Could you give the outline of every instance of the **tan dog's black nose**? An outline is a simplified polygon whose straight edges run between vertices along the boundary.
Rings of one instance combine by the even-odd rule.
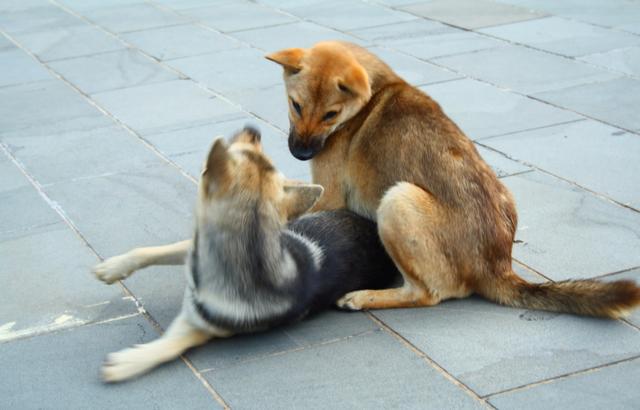
[[[304,142],[303,140],[299,138],[293,133],[291,133],[288,139],[288,143],[290,151],[295,158],[305,161],[313,158],[322,148],[322,143],[323,139],[320,137],[311,137],[308,142]]]

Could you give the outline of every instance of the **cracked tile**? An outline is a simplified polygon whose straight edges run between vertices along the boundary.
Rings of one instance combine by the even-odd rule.
[[[513,253],[514,257],[554,280],[563,280],[573,278],[589,278],[634,267],[640,266],[640,255],[636,250],[640,245],[640,213],[619,206],[591,194],[568,183],[536,171],[509,177],[502,180],[515,196],[519,218],[516,238],[523,242],[514,244]]]
[[[177,75],[168,71],[158,64],[134,50],[130,49],[52,62],[50,66],[66,79],[88,94],[141,85],[179,79]]]

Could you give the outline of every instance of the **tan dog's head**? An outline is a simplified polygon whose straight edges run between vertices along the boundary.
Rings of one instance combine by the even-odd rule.
[[[213,144],[204,164],[199,189],[198,213],[200,217],[209,218],[215,213],[220,218],[221,205],[224,210],[245,209],[246,205],[266,207],[277,212],[281,222],[295,218],[303,214],[315,204],[323,192],[322,185],[304,184],[286,180],[282,173],[277,171],[268,157],[262,151],[260,132],[253,127],[246,127],[232,138],[229,146],[222,138],[218,138]]]
[[[309,49],[293,48],[283,50],[267,55],[266,58],[283,66],[285,84],[288,97],[290,122],[289,147],[292,154],[301,161],[313,158],[323,147],[327,137],[341,125],[358,113],[371,97],[371,88],[368,74],[362,65],[358,62],[349,49],[339,42],[321,42]]]

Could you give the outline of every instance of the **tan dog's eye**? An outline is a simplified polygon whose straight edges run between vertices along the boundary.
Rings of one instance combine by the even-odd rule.
[[[327,121],[332,119],[337,116],[338,112],[336,111],[328,111],[323,117],[323,121]]]
[[[290,98],[292,105],[299,116],[303,115],[302,114],[302,109],[300,105],[294,99],[290,97]]]

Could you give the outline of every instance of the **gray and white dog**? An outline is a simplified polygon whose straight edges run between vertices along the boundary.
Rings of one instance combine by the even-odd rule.
[[[189,348],[205,343],[212,338],[262,330],[297,321],[307,315],[332,306],[343,294],[360,289],[381,289],[389,286],[399,274],[379,241],[377,229],[374,223],[346,210],[329,211],[301,216],[313,206],[323,193],[322,186],[289,182],[274,167],[262,151],[259,131],[248,127],[234,136],[229,148],[222,139],[216,140],[207,158],[199,185],[194,239],[165,246],[134,249],[124,254],[108,259],[94,268],[94,274],[108,284],[125,278],[136,270],[152,265],[187,263],[187,285],[181,311],[164,334],[157,340],[110,354],[102,368],[102,378],[108,382],[122,381],[143,373],[162,363],[175,359]]]

